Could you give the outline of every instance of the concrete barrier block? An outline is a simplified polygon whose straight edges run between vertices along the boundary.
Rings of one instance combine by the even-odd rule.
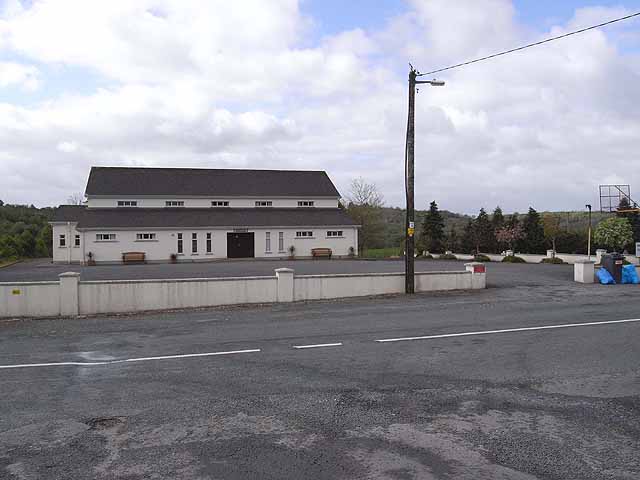
[[[587,260],[579,260],[574,263],[574,281],[580,283],[594,283],[595,275],[595,262]]]

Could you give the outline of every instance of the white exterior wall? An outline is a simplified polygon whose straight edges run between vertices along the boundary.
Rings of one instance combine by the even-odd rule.
[[[131,197],[88,198],[87,204],[88,208],[117,208],[119,200],[136,200],[138,208],[166,208],[165,201],[184,201],[184,208],[211,208],[211,201],[229,201],[229,207],[234,208],[298,208],[298,201],[314,201],[314,207],[319,208],[338,208],[338,197],[302,197],[298,198],[292,197],[285,198],[263,197],[248,197],[244,198],[234,197],[211,197],[203,198],[173,197],[169,198],[165,197],[141,197],[129,196]],[[255,207],[255,201],[273,201],[272,207]]]
[[[10,284],[6,283],[0,284],[0,318],[5,317],[54,316],[59,315],[60,309],[59,282],[53,281],[51,282],[18,282]]]
[[[53,251],[53,261],[59,263],[82,263],[84,256],[84,243],[83,232],[79,232],[75,229],[77,223],[73,223],[56,223],[52,224],[53,244],[52,253]],[[66,239],[66,247],[59,247],[59,239],[61,234],[64,234]],[[75,235],[80,235],[80,247],[75,246]]]
[[[277,301],[277,281],[275,277],[247,277],[241,278],[156,280],[79,282],[79,311],[83,314],[113,313],[200,307],[235,304],[260,303],[269,303]]]
[[[227,258],[227,233],[233,233],[233,229],[194,229],[172,230],[143,229],[135,230],[112,230],[108,229],[77,232],[73,225],[53,224],[54,240],[54,263],[81,263],[89,252],[93,253],[95,262],[121,262],[123,252],[144,252],[147,261],[158,262],[169,262],[171,254],[177,253],[178,233],[182,233],[183,241],[183,253],[178,256],[179,261],[203,261]],[[291,245],[296,246],[295,257],[310,257],[312,248],[331,248],[334,256],[348,256],[350,246],[357,253],[357,227],[330,227],[311,227],[256,229],[248,229],[248,233],[254,233],[254,257],[259,258],[278,258],[290,256],[288,250]],[[150,241],[137,241],[137,233],[155,233],[157,239]],[[97,241],[96,234],[116,234],[116,241]],[[67,246],[63,248],[58,247],[58,236],[62,233],[67,233]],[[206,233],[212,233],[212,253],[206,253]],[[296,231],[314,231],[314,237],[296,238]],[[327,230],[341,230],[344,237],[326,237]],[[192,252],[192,233],[197,233],[198,249],[197,253]],[[271,252],[266,252],[266,231],[271,233]],[[74,235],[79,233],[81,237],[81,247],[73,247]],[[284,233],[283,251],[279,250],[279,231]]]
[[[104,313],[132,312],[213,306],[220,305],[254,303],[289,302],[296,300],[304,300],[400,293],[404,291],[404,273],[368,274],[343,274],[294,276],[294,270],[286,269],[275,269],[276,276],[153,280],[80,281],[80,274],[72,272],[59,274],[59,282],[26,282],[0,283],[0,317],[76,316]],[[462,289],[478,289],[486,287],[486,272],[467,271],[463,272],[429,272],[416,274],[416,291],[432,291]],[[466,269],[474,268],[471,263]]]

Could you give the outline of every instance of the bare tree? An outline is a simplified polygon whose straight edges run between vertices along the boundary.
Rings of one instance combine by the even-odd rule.
[[[382,247],[385,227],[383,219],[383,213],[382,209],[384,202],[382,194],[380,193],[375,184],[366,182],[363,178],[359,177],[352,181],[347,199],[347,205],[346,209],[349,215],[361,226],[358,235],[359,251],[363,254],[364,249]]]
[[[358,206],[367,206],[375,208],[380,208],[384,206],[384,200],[383,196],[379,191],[375,183],[367,183],[364,178],[359,177],[354,179],[353,179],[350,185],[349,195],[347,197],[348,202]]]
[[[75,192],[68,196],[67,200],[67,204],[72,205],[82,205],[84,202],[84,196],[83,194],[79,192]]]

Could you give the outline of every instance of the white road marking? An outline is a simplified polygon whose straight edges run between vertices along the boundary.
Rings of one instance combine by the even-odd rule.
[[[212,352],[189,354],[184,354],[149,357],[142,357],[109,361],[95,362],[63,362],[41,363],[28,364],[8,365],[0,365],[0,369],[12,369],[19,368],[42,367],[67,366],[78,366],[87,367],[103,365],[108,365],[124,363],[174,359],[213,356],[260,352],[260,349],[248,349],[246,350],[241,350],[217,352]]]
[[[640,322],[640,319],[627,319],[623,320],[618,320],[594,322],[567,324],[538,326],[532,327],[525,327],[483,331],[477,331],[456,333],[423,336],[396,338],[374,340],[375,342],[384,343],[406,341],[435,339],[456,337],[484,335],[505,333],[540,330],[590,326],[636,322]]]
[[[293,346],[294,349],[304,349],[317,348],[326,347],[343,346],[342,342],[337,342],[339,343],[316,344],[308,345],[303,345]]]

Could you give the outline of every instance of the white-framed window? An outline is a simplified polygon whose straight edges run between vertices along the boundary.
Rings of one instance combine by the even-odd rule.
[[[314,207],[315,202],[313,201],[298,201],[298,207]]]
[[[147,241],[156,240],[156,234],[154,233],[137,233],[136,236],[137,241]]]
[[[207,234],[206,232],[206,253],[211,254],[212,252],[212,235],[209,231]]]
[[[272,232],[266,232],[265,237],[265,252],[270,253],[271,251],[271,237],[270,233]]]
[[[197,233],[192,233],[192,253],[197,255],[198,247]]]
[[[116,239],[116,234],[112,233],[99,233],[97,234],[96,235],[96,241],[115,241]]]
[[[177,233],[177,253],[179,254],[183,254],[183,234],[181,233]]]
[[[117,203],[118,207],[137,207],[137,201],[131,200],[119,200]]]
[[[62,234],[60,234],[59,237],[59,247],[66,247],[66,235]]]
[[[284,232],[279,232],[278,235],[278,251],[280,252],[284,252]]]
[[[165,206],[168,207],[184,207],[184,201],[170,200],[166,201],[165,202]]]
[[[229,201],[211,201],[211,206],[214,207],[229,207]]]
[[[327,231],[326,236],[329,237],[343,237],[343,231]]]
[[[74,240],[74,246],[76,247],[80,247],[80,235],[78,234],[76,234]]]
[[[296,237],[299,238],[308,238],[313,237],[313,231],[297,231],[296,233]]]
[[[258,207],[271,207],[273,206],[273,202],[271,201],[255,201],[255,206]]]

